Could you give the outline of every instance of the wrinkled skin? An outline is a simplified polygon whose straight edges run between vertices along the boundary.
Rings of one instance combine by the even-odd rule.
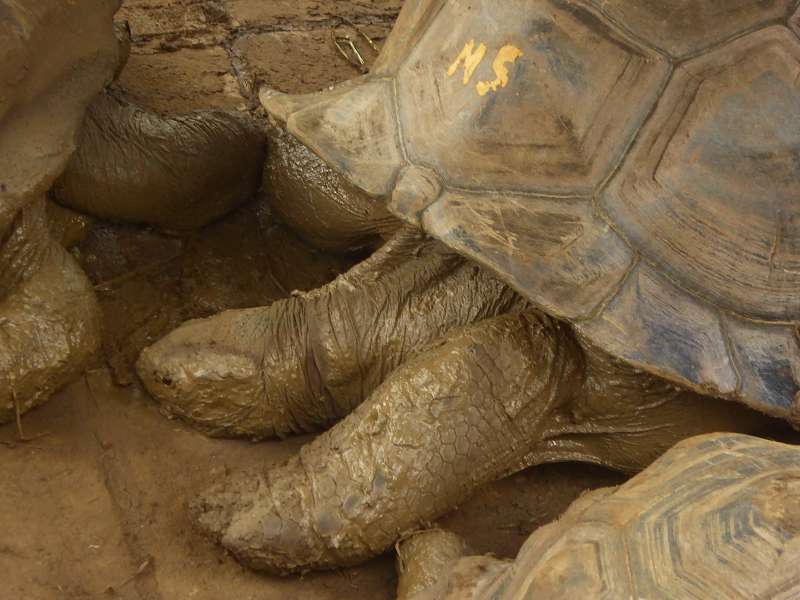
[[[108,0],[83,0],[72,3],[39,0],[5,5],[0,20],[0,183],[0,423],[10,421],[42,402],[53,392],[88,366],[99,344],[99,316],[91,285],[71,256],[55,241],[48,229],[45,194],[74,151],[76,133],[84,113],[94,96],[110,81],[121,58],[111,19],[118,3]]]
[[[128,103],[117,93],[103,93],[94,100],[85,117],[78,142],[78,149],[51,191],[57,203],[77,211],[112,221],[150,225],[173,230],[187,230],[201,227],[223,216],[250,198],[260,186],[264,149],[263,133],[254,121],[246,115],[220,110],[199,111],[177,116],[161,116]]]
[[[78,0],[68,3],[49,0],[15,2],[0,14],[0,221],[0,423],[11,421],[41,403],[91,364],[100,346],[100,314],[91,284],[64,248],[78,242],[88,226],[86,217],[48,203],[47,196],[72,209],[107,219],[177,229],[196,228],[220,217],[254,195],[260,184],[264,152],[263,132],[249,117],[222,111],[200,111],[177,117],[164,117],[130,105],[116,93],[103,91],[122,70],[130,47],[127,26],[114,26],[112,18],[120,3],[116,0]]]
[[[251,568],[282,574],[356,564],[390,548],[399,538],[446,513],[485,483],[530,465],[571,460],[591,462],[630,472],[641,470],[676,442],[694,434],[722,430],[750,432],[765,426],[767,419],[739,405],[677,389],[671,383],[640,372],[591,347],[568,326],[542,314],[491,274],[409,228],[402,228],[367,261],[320,290],[260,308],[226,312],[209,319],[189,322],[144,352],[137,365],[142,380],[164,409],[212,435],[259,439],[328,429],[282,466],[228,477],[191,504],[196,524]],[[344,186],[329,194],[321,185],[305,197],[333,207],[349,192]],[[347,240],[364,226],[360,217],[345,231],[324,232],[332,239]],[[287,170],[288,185],[304,185],[303,173]],[[348,206],[366,202],[363,195],[348,200]],[[309,240],[321,233],[315,221]]]

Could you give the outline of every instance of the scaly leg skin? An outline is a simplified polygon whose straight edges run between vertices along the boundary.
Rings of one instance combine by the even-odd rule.
[[[44,199],[40,198],[25,206],[8,227],[0,242],[0,423],[13,421],[17,415],[43,403],[54,392],[78,375],[89,365],[100,345],[100,315],[91,284],[72,257],[48,234]]]
[[[491,318],[456,333],[399,367],[348,417],[310,443],[285,464],[266,472],[240,475],[224,481],[193,504],[194,519],[200,527],[251,568],[281,574],[354,565],[383,552],[404,535],[440,517],[486,483],[531,464],[578,459],[629,470],[641,469],[681,438],[711,430],[747,431],[764,423],[757,415],[738,405],[678,391],[665,382],[638,372],[579,344],[571,329],[533,310]]]
[[[577,352],[562,351],[571,342],[566,329],[539,315],[511,315],[494,318],[462,331],[401,366],[350,416],[306,446],[286,464],[264,474],[247,475],[225,482],[194,505],[197,522],[249,567],[279,574],[357,564],[390,547],[401,535],[431,521],[471,495],[481,485],[515,469],[546,425],[548,417],[578,378]]]
[[[147,389],[168,412],[184,419],[211,435],[262,438],[316,431],[330,426],[362,402],[400,364],[450,330],[508,311],[521,304],[519,297],[499,281],[445,249],[441,244],[421,239],[418,234],[404,230],[368,260],[320,290],[284,300],[265,308],[228,311],[214,317],[187,323],[142,353],[136,368]]]

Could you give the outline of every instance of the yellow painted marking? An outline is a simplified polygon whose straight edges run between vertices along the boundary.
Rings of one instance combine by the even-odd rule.
[[[476,90],[480,96],[484,96],[491,91],[495,92],[500,88],[505,88],[509,82],[509,74],[508,65],[515,63],[517,59],[524,55],[520,49],[512,45],[505,45],[498,53],[493,63],[493,70],[496,76],[496,80],[489,82],[479,82],[476,86]]]
[[[471,40],[466,45],[458,57],[448,69],[448,75],[452,77],[463,64],[464,71],[463,84],[468,85],[475,71],[483,59],[487,50],[486,45],[482,43],[475,49],[475,40]]]

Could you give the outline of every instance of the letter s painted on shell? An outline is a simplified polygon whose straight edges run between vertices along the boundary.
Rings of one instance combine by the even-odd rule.
[[[505,45],[499,52],[493,63],[493,70],[496,76],[496,80],[489,82],[479,82],[476,87],[478,94],[484,96],[490,91],[495,92],[500,88],[505,88],[509,82],[509,70],[507,65],[515,63],[517,59],[524,55],[520,49],[512,45]]]

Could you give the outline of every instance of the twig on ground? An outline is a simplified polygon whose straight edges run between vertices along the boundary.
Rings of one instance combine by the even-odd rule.
[[[23,428],[22,419],[22,412],[18,397],[15,392],[12,392],[12,397],[15,409],[15,413],[17,433],[18,437],[16,441],[18,443],[30,443],[48,435],[49,435],[49,432],[43,432],[30,437],[26,436]],[[13,442],[2,442],[9,447],[12,447]]]
[[[133,574],[117,585],[108,586],[105,591],[105,595],[114,595],[123,588],[140,576],[151,566],[153,561],[152,557],[148,557],[138,568]]]
[[[369,68],[366,61],[353,40],[349,35],[338,35],[333,27],[330,33],[334,44],[338,51],[346,60],[363,74],[369,73]],[[380,54],[380,49],[371,37],[367,34],[357,25],[351,20],[345,17],[340,17],[340,22],[345,24],[351,28],[362,38],[363,38],[376,54]]]

